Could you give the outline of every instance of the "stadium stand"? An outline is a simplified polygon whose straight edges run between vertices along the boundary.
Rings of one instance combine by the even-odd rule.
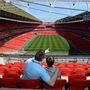
[[[33,32],[29,32],[29,33],[24,34],[15,38],[12,40],[8,42],[3,45],[2,44],[1,50],[2,52],[2,46],[4,48],[5,47],[6,48],[13,49],[14,51],[20,49],[24,44],[24,43],[32,37],[34,37],[34,33]],[[7,49],[5,50],[8,51]],[[5,52],[5,51],[4,50],[4,52]]]
[[[37,24],[28,24],[12,21],[6,20],[2,20],[1,18],[0,22],[2,23],[0,32],[1,33],[0,37],[1,41],[0,40],[1,45],[7,42],[8,40],[9,38],[9,40],[13,38],[11,37],[15,37],[23,33],[27,32],[31,31],[30,32],[35,29],[37,29],[36,33],[37,35],[37,32],[42,35],[48,34],[49,35],[55,35],[59,33],[59,34],[63,36],[68,40],[79,48],[80,48],[82,52],[83,52],[87,51],[86,53],[90,52],[88,51],[87,50],[89,47],[90,49],[89,45],[90,47],[89,43],[90,41],[89,32],[89,22],[85,22],[87,23],[83,22],[71,23],[70,25],[69,22],[67,26],[67,24],[62,24],[58,25],[60,24],[55,24],[56,28],[56,29],[52,27],[52,28],[53,29],[49,28],[49,32],[47,28],[45,29],[47,30],[43,29],[41,31],[40,28],[44,28],[45,27],[45,23],[44,25],[42,24],[43,25]],[[16,51],[12,49],[10,49],[7,47],[1,46],[1,51],[5,51],[6,48],[6,51]],[[8,26],[11,25],[12,25],[12,27]],[[9,23],[11,24],[7,24],[7,22]],[[40,31],[38,32],[39,29]],[[7,29],[8,27],[8,31]],[[17,48],[16,46],[15,48]],[[81,27],[82,26],[84,27]],[[86,44],[88,45],[85,45]]]
[[[67,38],[68,42],[69,41],[74,45],[79,48],[81,52],[85,52],[89,54],[89,52],[88,48],[90,48],[89,45],[90,47],[89,42],[90,44],[90,39],[89,35],[90,37],[89,33],[89,29],[90,21],[85,21],[81,22],[76,22],[70,23],[56,24],[57,29],[56,27],[56,29],[58,33],[66,38]]]
[[[90,39],[89,35],[90,37],[89,33],[90,35],[89,31],[90,25],[89,27],[90,24],[89,17],[88,20],[85,20],[85,17],[88,17],[90,14],[90,12],[86,11],[87,12],[84,12],[80,14],[76,15],[72,17],[67,17],[56,21],[56,26],[57,32],[58,32],[66,38],[74,45],[80,49],[80,51],[85,53],[85,52],[89,54],[89,50],[88,50],[90,47],[89,48],[90,44],[89,46],[90,40]]]

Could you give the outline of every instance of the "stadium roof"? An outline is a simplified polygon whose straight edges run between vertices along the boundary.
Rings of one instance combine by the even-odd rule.
[[[88,11],[86,11],[84,12],[74,16],[62,18],[63,19],[56,20],[55,24],[56,23],[60,23],[71,22],[77,22],[86,21],[90,21],[90,12]]]
[[[62,19],[60,18],[71,17],[77,15],[86,11],[90,11],[90,4],[89,0],[1,0],[9,4],[11,4],[15,6],[13,7],[17,6],[16,7],[20,8],[28,13],[30,13],[36,17],[33,18],[38,17],[40,22],[41,19],[41,21],[46,22],[55,22],[57,20]]]
[[[89,2],[86,0],[8,0],[12,3],[18,7],[22,8],[22,9],[26,10],[26,11],[31,13],[42,20],[44,22],[54,22],[59,19],[62,18],[63,18],[67,16],[74,16],[86,11],[89,11],[90,6],[90,2]],[[19,2],[21,3],[17,3],[17,1]]]
[[[12,14],[19,15],[17,16],[21,17],[19,16],[24,17],[28,19],[32,19],[30,20],[41,22],[40,20],[28,13],[21,9],[20,9],[17,7],[9,3],[3,2],[1,0],[0,5],[0,11],[4,11]]]

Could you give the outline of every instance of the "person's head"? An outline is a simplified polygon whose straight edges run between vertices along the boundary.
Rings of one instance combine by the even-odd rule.
[[[46,64],[47,62],[48,67],[52,67],[52,66],[54,63],[54,57],[50,56],[49,55],[46,59]]]
[[[42,51],[38,51],[35,55],[35,60],[39,61],[43,61],[42,60],[44,57],[44,52]]]

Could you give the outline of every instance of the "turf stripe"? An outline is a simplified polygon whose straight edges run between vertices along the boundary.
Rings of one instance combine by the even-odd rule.
[[[38,37],[34,38],[34,40],[32,40],[29,44],[29,46],[28,44],[26,48],[28,48],[28,50],[33,51],[40,50],[44,50],[48,48],[51,50],[49,51],[63,51],[63,50],[67,51],[69,48],[68,42],[61,36],[61,37],[58,35],[39,35],[41,36],[36,36]]]

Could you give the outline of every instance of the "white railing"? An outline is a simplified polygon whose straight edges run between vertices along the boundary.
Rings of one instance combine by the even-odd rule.
[[[53,55],[55,59],[56,62],[62,62],[60,63],[65,62],[75,61],[79,63],[90,63],[90,55],[70,55],[72,56],[66,55]],[[11,54],[0,54],[0,59],[1,57],[3,61],[4,59],[9,60],[13,60],[11,59],[17,60],[24,61],[22,60],[27,60],[29,58],[34,57],[35,54],[26,54],[18,53],[15,53]],[[45,55],[45,58],[48,56],[50,55]],[[50,56],[52,56],[51,54]],[[45,60],[45,59],[44,58],[44,60]]]

